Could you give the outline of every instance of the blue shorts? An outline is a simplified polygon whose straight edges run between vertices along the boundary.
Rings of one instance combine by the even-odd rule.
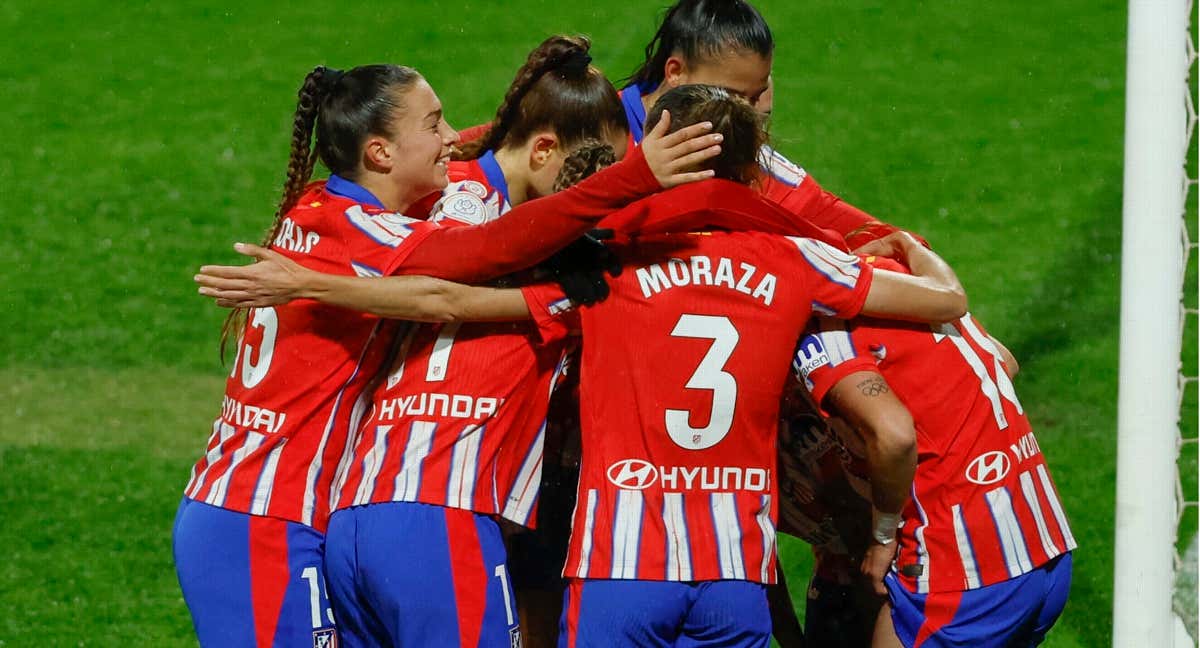
[[[179,582],[201,646],[242,648],[295,647],[331,648],[336,645],[334,619],[322,581],[324,536],[307,525],[228,510],[185,498],[178,509],[173,532],[173,554]]]
[[[564,609],[559,632],[559,648],[610,647],[678,647],[709,646],[766,648],[770,643],[772,624],[764,584],[738,580],[690,582],[572,579],[564,595]]]
[[[884,579],[892,609],[892,618],[898,637],[907,648],[976,647],[1038,646],[1063,611],[1069,593],[1072,569],[1071,553],[1066,553],[1030,572],[1006,581],[967,591],[941,592],[924,595],[910,593],[891,573]]]
[[[465,510],[417,503],[398,502],[363,505],[333,512],[327,536],[326,571],[342,644],[346,648],[373,646],[417,647],[506,648],[519,645],[520,639],[515,603],[505,561],[506,555],[500,528],[492,518]]]

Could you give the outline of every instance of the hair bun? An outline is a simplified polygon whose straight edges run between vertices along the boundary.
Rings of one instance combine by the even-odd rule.
[[[585,73],[593,59],[586,50],[576,50],[565,59],[559,67],[560,71],[573,75]]]

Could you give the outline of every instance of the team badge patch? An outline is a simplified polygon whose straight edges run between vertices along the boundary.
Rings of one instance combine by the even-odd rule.
[[[444,197],[439,204],[431,220],[438,221],[445,219],[452,219],[468,225],[478,225],[490,220],[487,216],[486,206],[482,198],[473,193],[465,192],[457,192]]]
[[[520,629],[518,627],[510,628],[510,648],[521,648],[522,644]]]
[[[313,633],[313,648],[337,648],[338,644],[336,630],[332,628],[316,630]]]
[[[487,197],[489,193],[488,188],[479,182],[472,180],[468,180],[461,183],[459,190],[473,194],[481,199]]]

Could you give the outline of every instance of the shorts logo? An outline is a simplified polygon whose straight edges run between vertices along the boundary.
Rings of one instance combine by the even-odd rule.
[[[510,639],[510,648],[521,648],[522,644],[520,629],[516,627],[509,629]]]
[[[1011,462],[1007,454],[1002,451],[991,451],[978,456],[968,466],[965,475],[968,480],[979,485],[987,485],[1000,481],[1007,475],[1011,468]]]
[[[313,648],[337,648],[338,644],[337,639],[336,630],[332,628],[316,630],[313,633]]]
[[[657,479],[657,470],[651,463],[637,459],[626,459],[612,463],[607,470],[608,480],[619,488],[629,490],[642,490],[654,484]]]

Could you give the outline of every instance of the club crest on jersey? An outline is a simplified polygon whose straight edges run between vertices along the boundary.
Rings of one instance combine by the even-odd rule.
[[[313,630],[313,648],[337,648],[338,644],[337,639],[336,630],[332,628],[327,629]]]
[[[457,192],[442,198],[431,219],[436,222],[447,219],[458,221],[470,225],[476,225],[481,224],[489,220],[485,203],[480,197],[472,193],[464,192]]]
[[[627,490],[642,490],[654,484],[657,479],[658,471],[653,465],[646,461],[638,459],[626,459],[615,462],[608,467],[607,474],[609,481],[619,488]]]
[[[1011,461],[1006,453],[1002,451],[989,451],[978,456],[968,465],[965,475],[970,482],[980,485],[988,485],[1000,481],[1007,475],[1011,468]]]

